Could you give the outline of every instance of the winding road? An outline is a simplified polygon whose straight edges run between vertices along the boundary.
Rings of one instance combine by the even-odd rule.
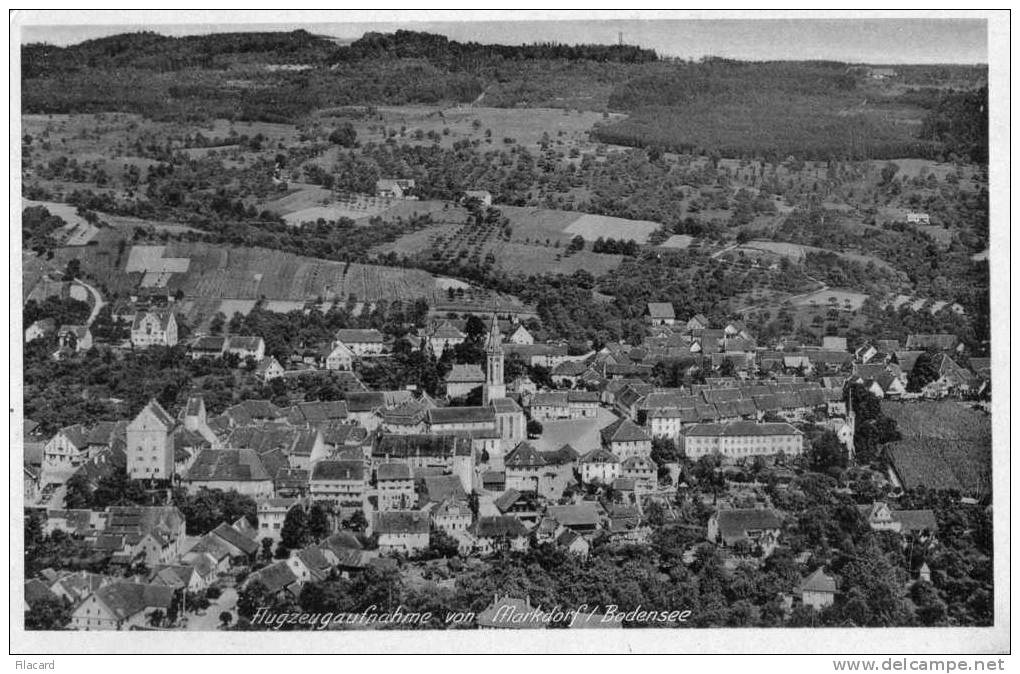
[[[97,317],[99,312],[106,303],[101,294],[95,287],[85,282],[79,278],[74,278],[75,282],[86,288],[94,297],[94,305],[86,323],[86,327],[90,327]]]

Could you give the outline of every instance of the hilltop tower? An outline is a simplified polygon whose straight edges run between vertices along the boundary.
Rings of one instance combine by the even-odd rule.
[[[506,387],[504,383],[504,352],[502,346],[502,336],[500,332],[496,313],[494,313],[491,322],[485,346],[486,358],[486,381],[483,390],[483,405],[487,405],[494,400],[506,398]]]

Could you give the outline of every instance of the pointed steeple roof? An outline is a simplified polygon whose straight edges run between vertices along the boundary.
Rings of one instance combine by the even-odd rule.
[[[499,327],[499,324],[496,311],[494,312],[490,323],[487,340],[484,348],[488,351],[495,351],[501,349],[502,337]]]

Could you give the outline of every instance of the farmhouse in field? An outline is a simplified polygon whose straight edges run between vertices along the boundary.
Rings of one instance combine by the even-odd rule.
[[[466,190],[464,201],[476,200],[482,204],[482,205],[487,207],[492,205],[493,201],[491,193],[485,190]]]
[[[269,382],[284,376],[284,369],[274,356],[270,356],[260,360],[255,369],[255,374],[264,382]]]
[[[906,221],[911,224],[930,225],[930,216],[928,213],[918,212],[908,212],[906,216]]]
[[[131,331],[131,343],[133,347],[144,348],[151,346],[162,346],[171,347],[177,344],[178,339],[176,319],[172,311],[158,310],[137,311],[134,318]]]
[[[376,183],[376,196],[383,198],[392,198],[403,199],[409,197],[409,192],[415,188],[415,182],[413,179],[379,179]]]

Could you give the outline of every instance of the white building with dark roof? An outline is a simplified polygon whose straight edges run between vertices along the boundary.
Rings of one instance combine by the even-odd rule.
[[[717,423],[694,424],[685,432],[683,440],[685,454],[692,459],[707,455],[716,455],[732,460],[757,456],[773,456],[781,453],[790,456],[803,454],[803,433],[788,423],[758,423],[747,421],[735,421],[723,424]]]
[[[137,348],[146,348],[152,346],[161,346],[172,347],[178,343],[178,328],[175,316],[172,311],[158,310],[148,310],[136,312],[131,329],[131,345]]]
[[[174,429],[177,423],[154,398],[146,406],[127,426],[126,435],[127,474],[134,480],[170,480],[174,477],[175,454]]]
[[[374,329],[340,329],[335,333],[333,343],[334,347],[340,344],[345,345],[356,357],[377,355],[383,352],[385,340],[382,333]]]

